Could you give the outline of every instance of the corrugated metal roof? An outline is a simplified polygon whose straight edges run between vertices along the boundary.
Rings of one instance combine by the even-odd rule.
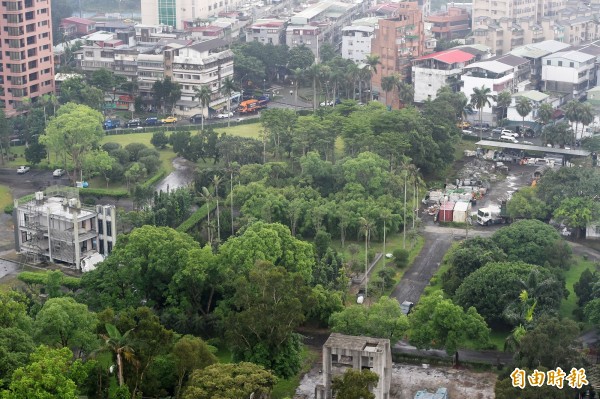
[[[473,59],[474,55],[464,51],[455,49],[450,49],[445,51],[429,54],[418,58],[415,60],[435,59],[435,60],[449,64],[456,63],[465,62]]]
[[[561,42],[554,40],[547,40],[537,43],[530,44],[527,46],[531,47],[546,51],[549,53],[553,53],[559,51],[561,51],[571,46],[569,44]]]
[[[595,56],[578,51],[565,51],[563,52],[559,52],[543,57],[546,59],[561,58],[577,62],[583,62],[591,60],[595,58]]]
[[[531,91],[526,91],[518,92],[512,95],[514,97],[524,97],[536,102],[539,102],[544,100],[548,98],[549,96],[550,95],[534,90],[529,90]]]
[[[471,64],[464,68],[479,68],[495,73],[500,73],[510,71],[514,67],[498,61],[494,60],[492,61],[484,61]]]

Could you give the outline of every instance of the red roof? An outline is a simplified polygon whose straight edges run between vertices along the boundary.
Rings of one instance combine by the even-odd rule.
[[[61,20],[61,24],[71,23],[87,25],[91,25],[95,23],[95,21],[83,18],[75,17],[66,17],[68,18],[64,18]]]
[[[475,56],[472,54],[462,51],[458,49],[450,49],[447,50],[430,54],[418,58],[415,60],[423,60],[432,58],[438,61],[443,62],[448,64],[464,62],[472,60]]]

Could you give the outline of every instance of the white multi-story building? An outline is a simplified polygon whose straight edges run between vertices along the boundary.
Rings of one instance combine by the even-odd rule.
[[[430,54],[417,58],[412,61],[412,79],[414,87],[414,102],[420,103],[430,100],[435,100],[438,90],[445,86],[449,86],[454,92],[459,91],[462,82],[460,78],[464,68],[475,60],[475,55],[458,49],[452,49],[444,51]]]
[[[542,78],[544,91],[566,94],[568,98],[572,98],[577,99],[584,95],[587,89],[594,87],[596,82],[596,56],[579,51],[574,50],[559,52],[543,57],[542,62]]]
[[[351,60],[357,63],[360,63],[365,61],[367,55],[371,55],[371,41],[374,34],[375,28],[370,26],[363,26],[353,25],[342,28],[342,58]]]
[[[71,188],[62,187],[51,187],[45,192],[36,192],[33,198],[27,197],[15,200],[13,216],[14,220],[16,251],[33,260],[45,260],[62,263],[79,270],[88,270],[105,255],[110,254],[117,239],[116,224],[116,208],[111,205],[98,205],[94,207],[86,207],[81,205],[76,191]]]
[[[516,105],[520,98],[524,98],[528,99],[532,107],[531,111],[524,119],[525,122],[535,122],[538,118],[538,110],[543,103],[551,103],[552,98],[548,94],[533,90],[518,92],[512,95],[512,100],[511,104],[507,109],[507,119],[510,121],[516,121],[520,122],[523,121],[523,117],[517,112]]]
[[[184,29],[184,20],[189,20],[194,21],[198,19],[205,19],[212,16],[217,16],[219,13],[237,9],[243,3],[239,0],[143,0],[141,11],[142,23],[149,25],[166,25],[174,27],[178,29]]]
[[[461,77],[463,84],[462,91],[468,99],[477,87],[479,90],[481,87],[490,88],[490,95],[496,95],[501,92],[506,90],[512,93],[529,89],[530,83],[528,79],[530,75],[530,64],[528,60],[511,54],[491,58],[485,61],[473,63],[465,67],[466,71]],[[482,121],[488,123],[495,123],[494,101],[491,101],[492,107],[486,105],[482,110]],[[475,115],[473,119],[479,121],[479,115]]]

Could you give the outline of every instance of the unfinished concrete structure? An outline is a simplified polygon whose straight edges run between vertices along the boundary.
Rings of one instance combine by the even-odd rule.
[[[107,255],[111,252],[116,239],[116,211],[114,206],[98,205],[94,207],[85,207],[80,204],[77,188],[55,186],[51,186],[44,192],[40,191],[28,196],[15,200],[13,216],[14,222],[16,251],[24,254],[29,262],[44,260],[65,264],[70,267],[84,271],[91,270],[95,264],[103,259],[103,255]]]
[[[386,339],[357,336],[350,336],[337,333],[332,333],[323,347],[323,384],[317,385],[315,392],[316,399],[332,399],[331,383],[334,377],[341,375],[349,368],[360,370],[370,370],[379,376],[378,384],[371,389],[376,399],[389,399],[392,368],[392,359],[390,341]]]

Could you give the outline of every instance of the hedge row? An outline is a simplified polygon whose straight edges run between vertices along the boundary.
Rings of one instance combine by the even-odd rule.
[[[48,277],[50,273],[60,273],[62,274],[61,285],[72,290],[80,289],[81,283],[81,279],[76,277],[71,277],[66,275],[59,271],[48,271],[44,273],[28,272],[22,272],[18,274],[17,278],[27,284],[31,284],[46,285],[48,281]]]
[[[174,125],[176,126],[168,125],[146,127],[135,129],[113,129],[106,131],[106,136],[115,135],[143,133],[151,133],[159,131],[165,131],[170,132],[181,131],[200,130],[202,124],[191,124],[187,125]],[[259,123],[259,118],[249,118],[238,121],[233,117],[230,124],[232,126],[250,124]],[[205,124],[205,127],[222,128],[227,128],[227,119],[223,119],[223,122]],[[305,111],[298,111],[299,115]],[[306,114],[312,114],[312,109],[311,111]]]
[[[85,196],[90,196],[103,197],[103,196],[115,198],[116,199],[127,198],[129,195],[128,191],[124,189],[114,189],[92,188],[84,188],[79,190],[80,195]]]
[[[4,213],[9,214],[7,215],[12,215],[14,208],[14,203],[10,203],[4,207]]]
[[[186,232],[188,231],[202,220],[207,217],[209,210],[208,204],[204,204],[179,226],[175,229],[180,232]],[[210,213],[216,208],[216,204],[210,203]]]

